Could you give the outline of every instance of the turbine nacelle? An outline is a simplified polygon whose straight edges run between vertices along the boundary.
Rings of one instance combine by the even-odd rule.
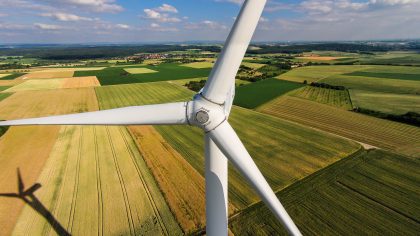
[[[192,101],[188,102],[187,109],[186,114],[187,112],[187,119],[189,124],[202,128],[206,133],[216,128],[227,119],[227,115],[225,113],[225,107],[223,103],[223,105],[214,103],[210,101],[205,98],[199,93],[194,96]]]

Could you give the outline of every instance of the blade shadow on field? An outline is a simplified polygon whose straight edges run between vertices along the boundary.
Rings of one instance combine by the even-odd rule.
[[[34,194],[34,193],[43,186],[38,183],[33,184],[32,186],[25,191],[25,187],[23,182],[19,168],[17,169],[18,187],[18,193],[0,193],[0,197],[19,198],[27,204],[39,214],[46,219],[51,226],[58,235],[63,236],[70,236],[71,234],[67,232],[67,231],[55,218],[52,214],[39,200]]]

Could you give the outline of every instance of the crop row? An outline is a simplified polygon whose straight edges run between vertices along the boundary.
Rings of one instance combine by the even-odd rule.
[[[407,149],[407,155],[411,148],[415,148],[418,143],[418,138],[420,135],[420,129],[416,127],[399,123],[371,117],[343,110],[306,100],[292,97],[283,97],[261,107],[260,111],[272,115],[333,133],[362,142],[387,149],[398,150],[405,154],[403,147]]]
[[[391,234],[414,235],[418,232],[420,223],[419,207],[416,203],[420,200],[417,186],[420,176],[417,170],[420,166],[419,160],[379,150],[369,152],[361,151],[351,157],[344,159],[281,191],[277,195],[282,201],[303,234],[314,235]],[[230,227],[235,234],[242,235],[256,234],[261,235],[270,235],[285,232],[282,226],[261,202],[241,212],[230,220]]]

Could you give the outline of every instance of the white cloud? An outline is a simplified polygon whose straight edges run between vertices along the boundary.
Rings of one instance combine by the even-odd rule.
[[[218,30],[227,30],[228,28],[228,27],[218,22],[207,20],[202,21],[197,23],[187,23],[185,26],[186,29],[193,30],[201,30],[205,29]]]
[[[216,2],[226,2],[233,3],[238,5],[242,5],[244,1],[245,0],[216,0]]]
[[[99,12],[108,12],[113,13],[120,12],[124,10],[123,7],[115,3],[117,1],[113,0],[39,0],[50,4],[56,7],[62,5],[72,7],[84,8],[92,11]]]
[[[116,28],[124,29],[128,29],[132,28],[128,25],[124,24],[116,24],[116,26],[115,24]]]
[[[144,13],[146,14],[145,18],[158,21],[159,22],[175,23],[180,21],[182,20],[176,17],[172,17],[167,14],[161,13],[155,10],[151,9],[144,9]]]
[[[60,12],[56,12],[58,13],[43,13],[39,15],[43,16],[53,18],[60,21],[91,21],[95,19],[93,19],[88,17],[84,17],[72,14]]]
[[[35,23],[34,26],[39,29],[44,30],[60,30],[64,28],[64,27],[58,25],[48,24],[39,23]]]
[[[178,13],[178,11],[175,7],[168,4],[164,4],[158,8],[159,11],[164,12]]]
[[[259,21],[261,23],[265,22],[269,22],[269,19],[262,16],[261,17]]]

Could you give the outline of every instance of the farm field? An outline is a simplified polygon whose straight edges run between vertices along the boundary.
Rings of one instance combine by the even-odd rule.
[[[375,92],[391,93],[402,94],[420,94],[420,81],[410,80],[388,79],[382,79],[374,77],[351,76],[345,75],[337,75],[319,81],[332,85],[337,85],[344,86],[348,89],[365,90]]]
[[[0,171],[1,175],[0,193],[16,193],[17,189],[17,168],[19,168],[27,187],[35,183],[59,135],[60,128],[57,126],[50,127],[40,126],[29,126],[27,127],[16,127],[10,128],[6,134],[0,138],[0,160],[2,164],[0,168],[5,168]],[[0,117],[3,119],[13,119],[67,113],[83,110],[84,111],[97,110],[98,108],[94,91],[71,90],[73,93],[50,90],[42,92],[36,91],[18,92],[0,102]],[[2,227],[2,232],[11,232],[24,204],[22,200],[13,198],[6,198],[2,197],[0,203],[0,224]],[[68,100],[65,98],[72,98]]]
[[[101,109],[108,109],[125,106],[152,104],[181,101],[187,101],[192,98],[193,92],[184,87],[168,82],[158,82],[154,83],[147,83],[124,85],[104,86],[95,88],[99,103]]]
[[[51,79],[64,78],[73,77],[74,71],[70,70],[66,71],[65,69],[64,71],[58,70],[46,70],[48,71],[42,70],[44,71],[37,71],[26,74],[20,78],[25,79]]]
[[[348,155],[361,147],[356,143],[316,131],[256,112],[240,108],[235,108],[232,113],[231,122],[248,148],[274,189],[281,189],[299,179]],[[125,85],[104,87],[97,87],[98,96],[101,109],[106,109],[132,105],[140,105],[148,103],[156,103],[165,102],[170,98],[166,97],[160,98],[157,94],[170,94],[177,90],[176,96],[181,100],[190,98],[193,93],[185,88],[172,89],[178,85],[167,83],[165,91],[162,86],[166,82],[147,84],[140,84],[135,87]],[[203,133],[197,128],[182,126],[155,126],[157,130],[167,142],[187,160],[197,171],[203,175],[204,168],[203,145]],[[231,169],[230,182],[230,195],[233,206],[239,209],[259,200],[239,174]],[[154,100],[153,95],[143,96],[140,91],[147,91],[151,94],[156,94]],[[116,92],[127,88],[137,88],[129,92]],[[250,127],[249,123],[255,120],[261,121],[257,124]]]
[[[77,113],[96,110],[98,109],[98,105],[95,92],[93,88],[79,88],[77,89],[65,89],[55,90],[33,91],[27,91],[15,93],[6,99],[0,102],[0,119],[7,120],[11,119],[26,118],[73,113]]]
[[[288,187],[277,194],[304,235],[311,235],[384,234],[415,235],[420,228],[419,223],[420,218],[419,211],[420,192],[418,186],[420,179],[420,160],[380,150],[364,151],[339,161],[309,177]],[[283,228],[266,207],[261,202],[248,208],[230,220],[230,228],[236,235],[262,235],[285,234]]]
[[[411,52],[393,51],[394,52],[380,53],[379,53],[373,56],[363,57],[359,59],[360,62],[364,64],[368,64],[397,65],[419,65],[420,63],[420,56],[419,54],[415,52]]]
[[[11,74],[0,74],[0,79],[10,75]]]
[[[63,81],[60,88],[76,88],[93,87],[100,86],[100,84],[98,80],[95,76],[89,76],[85,77],[77,77],[67,78],[63,79]]]
[[[350,93],[352,100],[354,106],[377,111],[383,112],[391,114],[403,114],[409,112],[415,112],[420,113],[420,96],[411,94],[402,94],[386,93],[374,92],[359,90],[350,90]]]
[[[1,196],[1,194],[13,193],[17,193],[18,189],[18,178],[17,171],[19,167],[23,180],[27,187],[35,183],[47,160],[59,133],[59,127],[35,127],[11,127],[4,135],[0,137],[0,190],[0,226],[1,230],[0,235],[10,235],[24,205],[23,200],[16,198],[9,198]]]
[[[306,86],[296,90],[288,94],[291,96],[302,98],[310,100],[329,105],[348,110],[352,110],[352,101],[347,90],[337,90],[325,88],[316,87],[312,86]]]
[[[35,79],[27,80],[4,91],[6,92],[18,92],[22,91],[41,90],[50,90],[62,88],[78,88],[89,87],[100,86],[99,82],[95,76],[91,76],[89,77],[80,77],[76,78],[72,77],[71,78],[53,79],[47,79],[49,80],[41,79]]]
[[[306,80],[308,84],[309,83],[314,82],[337,75],[354,72],[355,71],[365,70],[371,68],[372,66],[347,65],[346,65],[333,65],[329,66],[309,66],[297,68],[292,70],[277,77],[278,79],[291,81],[295,82],[302,83]]]
[[[144,68],[152,70],[157,71],[156,73],[136,74],[130,74],[125,71],[125,67],[109,67],[99,71],[79,71],[75,72],[75,77],[86,76],[97,76],[102,86],[107,85],[127,84],[136,83],[142,83],[163,81],[183,79],[202,77],[208,76],[211,70],[207,68],[201,69],[197,69],[185,67],[178,64],[172,64],[168,63],[166,64],[160,64],[155,66],[151,65],[144,66],[136,68]],[[127,67],[133,69],[137,67]]]
[[[190,233],[200,229],[206,224],[205,213],[205,183],[204,179],[176,150],[172,148],[152,126],[130,126],[129,129],[136,142],[143,157],[158,183],[160,188],[164,194],[165,198],[181,226],[185,232]]]
[[[396,122],[375,118],[360,114],[335,108],[330,106],[303,99],[288,96],[284,96],[264,105],[257,110],[277,117],[295,122],[349,138],[378,147],[399,152],[403,154],[419,157],[419,146],[420,128]]]
[[[17,92],[21,91],[40,90],[47,90],[56,89],[60,87],[63,81],[62,79],[54,79],[44,80],[35,79],[31,80],[28,80],[22,83],[12,87],[5,91],[6,92]]]
[[[256,163],[274,190],[278,190],[346,156],[360,148],[358,144],[332,136],[328,135],[268,116],[263,115],[259,113],[235,107],[231,115],[230,122],[235,129]],[[156,128],[171,145],[186,158],[189,163],[204,176],[203,136],[200,130],[182,126],[157,126]],[[260,200],[249,187],[242,177],[231,165],[229,171],[229,199],[236,208],[241,209],[255,202]],[[256,120],[260,121],[252,126],[248,123]]]
[[[240,106],[253,109],[269,101],[290,91],[304,86],[305,85],[292,82],[279,80],[275,79],[267,79],[261,81],[252,83],[242,86],[238,87],[236,90],[234,104]]]
[[[212,68],[214,64],[215,63],[207,62],[192,62],[194,63],[183,64],[182,66],[193,68],[199,69],[206,68]]]
[[[24,73],[12,73],[14,74],[9,74],[6,76],[2,76],[1,75],[0,80],[13,80],[19,77],[24,75]]]
[[[420,81],[420,73],[412,73],[414,74],[408,73],[391,73],[379,72],[359,71],[355,71],[357,72],[348,73],[343,75],[353,76],[357,76],[374,78],[389,79],[408,80],[416,81]]]
[[[146,68],[125,68],[124,70],[131,74],[141,74],[152,73],[156,73],[157,71]]]
[[[13,94],[10,93],[0,93],[0,101],[4,100],[5,99],[11,95]]]
[[[48,218],[43,215],[41,206],[31,207],[26,205],[19,218],[13,233],[17,235],[33,234],[37,235],[50,234],[61,234],[65,232],[76,235],[108,234],[113,235],[142,235],[146,234],[159,235],[178,235],[182,234],[148,168],[139,153],[130,135],[125,127],[87,126],[64,126],[45,166],[38,181],[42,186],[36,196],[38,200],[45,208],[49,210],[52,216]]]

